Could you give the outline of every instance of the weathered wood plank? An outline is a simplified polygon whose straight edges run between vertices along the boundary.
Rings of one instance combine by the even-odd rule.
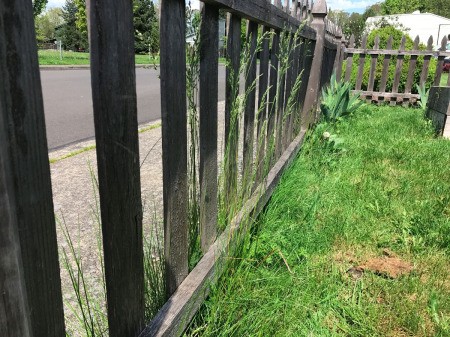
[[[32,5],[28,0],[0,1],[0,132],[2,132],[0,150],[0,198],[0,218],[2,235],[0,281],[2,297],[0,308],[0,336],[32,336],[59,337],[65,335],[63,307],[55,223],[42,94],[35,36]],[[10,283],[15,279],[17,284]]]
[[[378,55],[371,55],[371,63],[369,75],[368,88],[367,90],[369,91],[373,91],[374,87],[375,76],[376,72],[376,68]],[[378,49],[380,40],[379,35],[377,35],[375,39],[374,45],[374,49]]]
[[[245,220],[256,217],[267,203],[286,168],[292,163],[300,149],[305,136],[305,130],[299,135],[290,145],[270,171],[266,180],[258,186],[253,194],[246,203],[241,212],[234,217],[227,228],[220,236],[181,285],[177,291],[167,302],[139,337],[178,336],[182,334],[208,294],[211,286],[216,283],[224,269],[226,256],[233,251],[233,247],[237,244],[236,239],[240,237],[237,234],[245,224]]]
[[[282,152],[282,137],[284,117],[285,105],[285,95],[287,71],[289,69],[283,69],[284,66],[282,58],[280,61],[280,71],[278,75],[279,77],[278,89],[277,102],[276,113],[275,150],[275,160],[278,159]],[[283,44],[286,44],[286,39],[289,39],[289,36],[285,33],[281,33],[280,44],[280,49],[283,48]],[[283,54],[281,50],[279,54]]]
[[[399,54],[397,57],[396,67],[395,69],[393,85],[392,90],[393,93],[398,93],[400,80],[402,72],[404,57],[404,55]],[[400,48],[399,51],[403,51],[405,47],[406,39],[404,35],[401,40]],[[392,100],[391,105],[395,105],[396,103],[397,102],[393,101]]]
[[[429,66],[432,55],[425,55],[424,58],[423,65],[421,73],[419,85],[422,86],[420,87],[424,86],[427,80],[429,70]],[[432,51],[433,47],[433,38],[431,35],[429,39],[428,38],[427,49],[428,51]]]
[[[211,244],[215,241],[217,234],[218,194],[217,180],[218,176],[217,157],[218,117],[218,110],[217,106],[218,98],[218,75],[219,11],[218,7],[206,4],[202,7],[202,14],[200,44],[200,129],[199,134],[200,162],[199,166],[200,182],[200,222],[201,244],[202,251],[206,254]]]
[[[240,64],[241,42],[241,18],[233,14],[228,14],[227,21],[227,59],[229,63],[226,70],[225,124],[225,150],[226,180],[225,195],[226,205],[230,206],[237,190],[237,158],[239,129],[239,122],[236,110],[233,113],[233,105],[239,93],[239,74]]]
[[[441,51],[445,51],[446,50],[447,40],[447,36],[444,36],[444,37],[441,42],[438,59],[437,61],[436,68],[435,76],[433,85],[435,86],[439,86],[443,70],[443,64],[445,56],[443,55],[442,55]]]
[[[252,178],[253,169],[254,135],[254,130],[256,99],[256,85],[257,63],[257,57],[256,53],[258,34],[258,24],[252,21],[248,21],[247,30],[247,40],[249,44],[249,55],[250,59],[248,62],[248,67],[245,82],[245,92],[247,93],[245,105],[244,118],[244,129],[243,152],[243,173],[244,183],[249,183]]]
[[[347,49],[343,52],[346,53],[346,64],[345,81],[348,82],[350,81],[351,77],[353,62],[353,53],[348,52],[348,49]],[[352,33],[350,40],[349,41],[349,45],[351,49],[354,46],[355,42],[355,38],[353,34]]]
[[[360,90],[361,88],[363,76],[365,59],[366,54],[360,54],[358,69],[355,88],[356,90]],[[367,35],[364,35],[362,39],[362,48],[364,49],[366,48],[367,40]]]
[[[0,232],[0,289],[2,296],[0,303],[0,336],[9,337],[23,336],[24,337],[32,337],[30,318],[30,313],[28,305],[28,297],[26,292],[25,281],[19,235],[19,226],[17,218],[17,208],[15,198],[14,187],[12,183],[14,179],[11,164],[12,161],[9,152],[7,137],[8,133],[6,119],[6,108],[4,99],[0,99],[0,217],[1,221]],[[5,74],[3,67],[4,53],[4,43],[0,47],[0,74]],[[0,86],[0,97],[6,97],[3,86]],[[2,25],[0,20],[0,31],[4,31]],[[0,40],[3,41],[3,38],[0,34]]]
[[[390,56],[402,55],[429,56],[436,57],[439,55],[450,56],[450,52],[441,52],[430,50],[426,50],[424,51],[420,50],[414,51],[416,50],[407,50],[401,51],[397,50],[377,49],[373,49],[351,48],[346,48],[345,51],[347,53],[357,54],[376,55],[392,55]]]
[[[185,20],[185,0],[166,0],[161,2],[160,36],[161,46],[161,99],[163,156],[164,210],[165,257],[166,279],[166,290],[168,295],[172,295],[177,288],[188,274],[188,197],[187,164],[187,136],[186,87]]]
[[[267,150],[269,155],[272,156],[271,163],[274,157],[274,152],[276,141],[274,132],[275,130],[275,122],[277,107],[277,99],[278,81],[279,61],[278,57],[280,40],[280,31],[275,31],[273,35],[272,42],[271,56],[270,73],[270,87],[269,91],[268,112],[267,142]]]
[[[127,0],[113,1],[93,1],[91,3],[91,39],[90,43],[92,90],[97,153],[100,204],[101,212],[109,330],[111,336],[137,336],[144,325],[144,286],[142,220],[137,114],[133,16],[132,4]]]
[[[281,8],[278,8],[266,0],[203,0],[204,3],[208,3],[218,5],[239,16],[269,27],[279,30],[288,30],[295,32],[301,24],[301,22]],[[310,39],[315,39],[315,31],[308,26],[304,26],[301,30],[300,35]]]
[[[416,69],[417,60],[418,56],[416,55],[412,55],[410,59],[408,71],[408,75],[407,80],[405,87],[405,93],[411,93],[412,86],[414,78],[415,69]],[[417,36],[414,41],[414,43],[413,50],[417,50],[419,46],[419,37]]]
[[[281,139],[281,148],[283,152],[290,142],[289,137],[290,113],[288,104],[292,91],[293,84],[296,68],[295,70],[294,57],[295,51],[294,49],[296,36],[291,34],[289,42],[289,48],[290,52],[288,58],[288,69],[286,75],[286,84],[284,96],[284,102],[283,107],[284,111],[283,122],[283,131]]]
[[[389,65],[391,57],[389,54],[385,54],[383,62],[382,76],[381,77],[379,92],[385,92],[387,83],[387,80],[389,75],[388,70],[389,72]],[[394,37],[390,36],[387,42],[387,45],[386,47],[389,51],[392,47],[393,41],[393,38]]]
[[[256,183],[260,183],[263,177],[264,163],[266,144],[266,135],[263,133],[264,129],[264,124],[267,123],[268,90],[269,78],[269,62],[270,52],[269,48],[270,38],[270,28],[265,26],[263,28],[263,38],[260,55],[259,76],[258,105],[258,110],[257,141],[258,145],[257,156],[257,172]]]

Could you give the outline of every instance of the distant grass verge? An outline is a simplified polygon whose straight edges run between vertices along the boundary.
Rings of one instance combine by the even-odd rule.
[[[450,141],[434,137],[430,123],[424,120],[422,110],[414,109],[366,106],[359,109],[356,116],[335,125],[321,124],[309,136],[298,158],[283,178],[262,216],[257,220],[253,233],[245,245],[242,254],[235,259],[191,324],[186,336],[450,336],[450,179]],[[390,272],[376,266],[389,261],[396,261]]]

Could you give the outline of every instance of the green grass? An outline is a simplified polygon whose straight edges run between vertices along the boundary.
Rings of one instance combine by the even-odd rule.
[[[446,73],[442,73],[441,79],[440,82],[440,86],[447,86],[448,77],[450,73],[448,72]]]
[[[59,51],[49,50],[38,50],[39,64],[42,65],[90,65],[89,53],[67,51],[63,51],[63,57],[61,61]],[[150,59],[149,55],[135,55],[135,60],[136,64],[147,64],[151,65],[155,64],[159,64],[159,57],[157,56],[153,57]]]
[[[244,246],[243,253],[230,267],[212,293],[191,325],[188,336],[450,336],[450,174],[450,141],[433,137],[430,124],[423,119],[421,110],[413,109],[367,106],[359,109],[356,116],[335,126],[321,124],[310,134],[299,157],[285,175],[262,216],[258,220],[252,235]],[[352,267],[357,266],[374,257],[381,257],[386,249],[414,267],[412,272],[397,278],[390,278],[366,271],[361,278],[354,279],[346,272]],[[325,130],[331,134],[330,139],[322,136]]]

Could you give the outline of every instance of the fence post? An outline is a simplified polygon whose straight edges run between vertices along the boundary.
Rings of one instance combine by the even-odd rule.
[[[0,244],[1,250],[0,261],[0,336],[41,336],[56,337],[65,335],[63,308],[56,232],[46,134],[43,102],[33,20],[32,5],[29,0],[0,1],[0,144]],[[18,284],[11,284],[15,279]],[[26,315],[29,322],[24,321]]]
[[[337,49],[335,61],[334,65],[334,69],[336,73],[336,78],[338,82],[341,79],[343,58],[345,43],[345,39],[343,36],[342,31],[340,27],[337,27],[336,32],[336,39]]]
[[[313,19],[311,25],[311,27],[315,29],[317,33],[313,59],[308,84],[308,90],[302,112],[303,117],[302,120],[302,125],[307,126],[316,120],[316,114],[315,110],[318,98],[319,98],[320,90],[321,71],[324,53],[325,29],[325,18],[327,14],[326,0],[318,0],[313,4],[312,13]]]

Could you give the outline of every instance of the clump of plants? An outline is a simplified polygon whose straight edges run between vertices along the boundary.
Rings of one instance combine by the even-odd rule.
[[[352,86],[350,82],[337,81],[335,73],[333,74],[330,80],[330,84],[324,89],[322,89],[322,102],[320,105],[321,112],[323,117],[326,122],[334,123],[343,118],[350,115],[364,103],[359,98],[359,94],[352,94],[351,91]]]

